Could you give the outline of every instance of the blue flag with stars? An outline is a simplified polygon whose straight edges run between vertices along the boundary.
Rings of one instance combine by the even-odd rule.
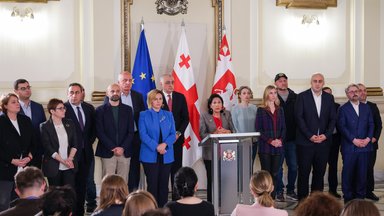
[[[151,90],[156,88],[155,83],[155,78],[154,78],[152,66],[149,52],[146,40],[144,29],[142,29],[140,36],[138,45],[134,64],[132,72],[133,80],[133,84],[132,89],[139,92],[143,95],[146,108],[147,106],[147,93]]]

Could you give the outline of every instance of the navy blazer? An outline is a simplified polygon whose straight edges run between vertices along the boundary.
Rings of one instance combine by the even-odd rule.
[[[80,105],[84,113],[83,119],[85,117],[85,121],[84,130],[81,130],[79,122],[75,112],[77,112],[77,110],[73,110],[73,109],[71,105],[68,101],[64,104],[66,108],[66,110],[65,117],[72,120],[74,122],[77,139],[79,143],[78,144],[79,147],[83,145],[84,145],[84,148],[87,165],[91,165],[89,164],[93,159],[94,155],[92,146],[94,142],[96,137],[95,116],[95,111],[94,106],[90,104],[83,101]]]
[[[50,117],[47,121],[41,124],[41,134],[42,144],[44,148],[44,154],[42,166],[42,171],[46,177],[55,177],[59,171],[59,166],[60,162],[51,157],[55,152],[59,153],[59,142],[55,127],[53,122]],[[71,119],[62,118],[62,122],[67,134],[68,140],[67,156],[69,156],[71,148],[78,149],[77,145],[78,143],[75,130],[75,125]],[[74,166],[73,172],[77,172],[77,161],[75,156],[75,160],[73,160]]]
[[[323,134],[328,138],[322,143],[330,144],[331,137],[333,133],[335,126],[337,117],[335,108],[334,107],[334,97],[330,94],[323,91],[321,97],[321,105],[320,118],[318,115],[315,102],[312,93],[311,89],[309,89],[299,94],[298,94],[296,102],[295,107],[297,130],[296,135],[297,145],[311,146],[315,144],[309,140],[314,135],[318,135]]]
[[[338,128],[341,135],[341,152],[343,153],[363,152],[372,151],[373,147],[371,142],[365,147],[361,148],[356,146],[352,142],[354,138],[363,139],[368,137],[372,140],[374,129],[374,124],[373,120],[372,113],[368,105],[363,103],[359,103],[359,117],[351,104],[352,103],[348,102],[339,108],[338,123]]]
[[[378,108],[376,104],[369,101],[367,101],[367,103],[369,106],[371,110],[373,118],[374,124],[374,130],[373,137],[376,138],[377,141],[374,143],[373,142],[373,147],[376,151],[378,148],[378,144],[382,129],[382,122],[379,109]]]
[[[174,162],[174,154],[173,145],[176,139],[175,125],[172,113],[161,109],[158,113],[152,109],[150,109],[140,113],[139,124],[139,129],[141,140],[140,161],[147,163],[157,163],[157,147],[159,143],[160,135],[161,130],[162,139],[161,141],[167,144],[166,152],[163,157],[164,164],[168,164]]]
[[[0,180],[9,181],[14,181],[14,176],[17,171],[17,167],[11,164],[12,159],[20,159],[20,157],[27,157],[29,153],[33,153],[33,151],[36,145],[36,141],[32,123],[29,117],[19,114],[17,116],[17,120],[19,128],[20,134],[17,131],[6,114],[0,115]]]
[[[132,156],[132,144],[134,131],[133,116],[131,107],[120,102],[118,106],[118,128],[116,128],[112,111],[112,108],[109,102],[100,106],[96,110],[96,132],[98,140],[98,143],[95,155],[104,158],[111,158],[115,154],[111,151],[116,147],[122,147],[124,150],[124,156],[128,158]],[[118,136],[118,140],[116,143],[116,136]]]

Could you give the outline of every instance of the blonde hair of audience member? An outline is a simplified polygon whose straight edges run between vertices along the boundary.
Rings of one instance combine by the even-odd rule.
[[[295,210],[295,215],[298,216],[325,216],[323,215],[330,216],[339,216],[341,212],[342,208],[342,204],[334,197],[331,195],[327,193],[321,192],[314,192],[302,202],[299,204]]]
[[[157,202],[156,201],[152,194],[146,191],[142,190],[138,190],[138,191],[133,192],[128,195],[122,215],[125,216],[140,216],[144,214],[145,212],[158,208]]]
[[[125,202],[127,197],[129,193],[127,184],[121,176],[117,175],[106,175],[103,179],[102,181],[100,195],[100,203],[98,207],[97,207],[95,211],[101,210],[105,209],[114,204],[121,204]]]
[[[261,206],[268,207],[273,207],[274,203],[274,201],[272,197],[271,198],[271,194],[274,189],[273,181],[271,176],[270,173],[264,170],[262,170],[255,172],[252,176],[250,182],[250,187],[251,193],[256,199],[257,197],[257,201]]]
[[[151,109],[152,107],[152,100],[153,102],[156,98],[156,95],[159,94],[163,95],[162,94],[162,91],[161,91],[157,89],[152,89],[154,90],[149,91],[147,95],[147,101],[148,109]]]
[[[275,90],[277,93],[277,91],[276,87],[272,85],[268,85],[265,89],[263,95],[262,102],[260,106],[260,107],[264,108],[269,109],[268,103],[269,101],[269,95],[272,90]],[[276,107],[280,105],[280,101],[277,97],[274,103]]]
[[[365,200],[359,199],[354,199],[356,200],[352,200],[345,205],[343,210],[340,216],[380,216],[380,213],[378,209],[373,202]]]

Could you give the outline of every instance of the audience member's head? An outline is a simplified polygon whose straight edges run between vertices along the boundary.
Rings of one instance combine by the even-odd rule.
[[[193,196],[195,192],[197,189],[197,183],[198,179],[196,174],[194,170],[192,168],[188,167],[183,167],[179,169],[175,175],[174,180],[174,188],[175,188],[178,195],[183,198]]]
[[[26,167],[26,168],[16,174],[15,179],[15,186],[16,186],[15,190],[17,194],[20,198],[35,197],[39,197],[44,194],[46,183],[44,177],[44,176],[41,170],[35,167]]]
[[[74,191],[71,187],[67,186],[64,186],[60,187],[51,187],[48,192],[45,193],[42,197],[42,205],[41,209],[44,216],[71,216],[76,204],[76,196]]]
[[[341,212],[342,208],[342,204],[334,197],[331,195],[327,193],[320,192],[316,192],[314,193],[313,193],[303,201],[299,204],[295,210],[296,216],[325,216],[323,215],[332,216],[339,216]]]
[[[352,200],[345,205],[343,210],[340,216],[380,216],[380,213],[378,209],[373,202],[360,199],[354,199],[356,200]]]
[[[157,209],[149,210],[142,215],[143,216],[172,216],[172,215],[169,209],[167,208],[159,208]]]
[[[156,201],[152,194],[146,191],[140,190],[133,192],[128,195],[123,212],[122,216],[140,216],[144,214],[146,212],[150,210],[156,209],[158,206]]]
[[[250,188],[251,192],[256,199],[257,197],[257,202],[261,205],[265,207],[272,207],[274,203],[273,199],[271,196],[272,191],[274,190],[273,181],[271,176],[269,172],[264,170],[262,170],[255,172],[252,176],[250,182]]]
[[[127,184],[121,176],[117,175],[108,175],[103,178],[101,186],[100,197],[100,203],[96,210],[102,210],[107,208],[114,204],[118,204],[125,203],[126,199],[128,195],[128,189]]]

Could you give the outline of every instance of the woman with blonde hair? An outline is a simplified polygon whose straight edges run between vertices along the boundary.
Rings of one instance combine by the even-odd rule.
[[[102,181],[100,195],[100,204],[96,209],[92,216],[119,216],[123,213],[124,204],[128,195],[128,187],[126,183],[122,177],[118,175],[106,175]]]
[[[274,201],[271,194],[274,189],[272,178],[268,171],[261,170],[254,173],[251,178],[250,183],[250,190],[255,199],[255,204],[251,205],[238,204],[230,216],[246,216],[259,215],[282,216],[288,216],[287,211],[283,210],[276,209],[273,207]]]
[[[128,195],[122,215],[123,216],[140,216],[142,215],[146,212],[150,210],[157,209],[158,206],[156,201],[153,195],[150,193],[146,191],[142,190],[138,190]]]
[[[260,132],[259,145],[259,150],[258,154],[260,159],[261,169],[269,172],[272,176],[275,188],[277,188],[277,176],[278,172],[281,167],[281,158],[284,152],[283,146],[283,142],[285,138],[286,129],[284,113],[283,108],[279,106],[280,102],[278,98],[277,93],[276,87],[270,85],[265,88],[262,103],[260,107],[258,108],[256,118],[256,131]],[[275,198],[275,192],[272,192],[272,197]]]

